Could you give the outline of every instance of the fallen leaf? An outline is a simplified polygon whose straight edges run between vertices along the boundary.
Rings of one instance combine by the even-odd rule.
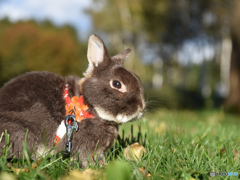
[[[22,168],[15,168],[10,166],[10,167],[12,170],[13,171],[14,171],[18,176],[20,172],[29,172],[29,168],[28,167]],[[41,159],[38,159],[36,163],[32,163],[31,167],[32,169],[36,169],[39,164],[41,163]]]
[[[37,161],[37,165],[41,165],[40,164],[42,160],[40,157]]]
[[[148,178],[152,177],[152,176],[150,172],[148,172],[147,176]]]
[[[99,179],[99,178],[101,174],[101,172],[97,170],[95,170],[88,168],[90,169],[85,169],[84,171],[74,170],[70,171],[69,175],[68,176],[63,179],[65,180],[95,180]]]
[[[29,168],[28,167],[22,168],[17,168],[11,167],[12,171],[16,173],[18,175],[22,172],[29,172]]]
[[[139,159],[140,161],[144,153],[146,153],[146,149],[141,145],[140,146],[138,142],[135,143],[130,145],[129,147],[125,148],[124,154],[125,158],[129,159],[130,160],[134,159],[134,160],[138,161]]]
[[[234,157],[234,161],[238,160],[240,157],[240,152],[238,152],[235,148],[233,151]],[[225,147],[224,149],[223,147],[220,151],[220,155],[222,156],[226,151]]]
[[[145,174],[146,169],[145,169],[144,165],[142,168],[139,168],[139,172],[142,174]]]
[[[224,149],[223,147],[220,151],[220,155],[223,155],[226,151],[225,147]]]
[[[32,163],[32,167],[31,165],[32,169],[36,169],[39,164],[40,166],[41,161],[40,157],[39,160],[38,158],[36,163]]]
[[[147,169],[143,166],[142,168],[139,168],[139,172],[142,173],[140,174],[144,176],[145,174],[145,178],[146,176],[149,180],[152,176],[151,173],[148,171],[145,170]]]
[[[31,165],[32,169],[36,169],[38,165],[36,163],[32,163],[32,167]]]
[[[235,148],[234,151],[234,161],[238,160],[240,156],[240,152],[238,152]]]

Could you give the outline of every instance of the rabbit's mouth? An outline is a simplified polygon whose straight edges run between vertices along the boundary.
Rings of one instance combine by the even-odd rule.
[[[140,111],[139,110],[136,112],[130,115],[124,114],[118,114],[115,116],[109,112],[105,110],[104,109],[99,107],[95,107],[95,109],[99,117],[105,120],[112,121],[113,121],[120,124],[123,123],[125,123],[131,121],[133,119],[138,119],[142,118],[144,114],[144,110]]]

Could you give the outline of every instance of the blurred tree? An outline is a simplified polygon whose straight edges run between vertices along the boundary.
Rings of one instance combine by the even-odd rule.
[[[230,78],[230,91],[226,101],[226,108],[232,111],[235,111],[240,112],[240,92],[239,94],[240,88],[240,2],[239,0],[235,0],[233,5],[233,9],[231,12],[232,17],[231,18],[231,29],[232,49],[231,59]]]
[[[180,86],[188,91],[197,91],[206,98],[213,94],[212,88],[217,88],[219,96],[224,97],[227,95],[230,61],[231,44],[230,31],[230,23],[232,7],[232,1],[226,0],[152,0],[151,2],[143,0],[134,0],[130,1],[124,0],[95,0],[94,5],[88,11],[93,20],[94,31],[109,37],[113,47],[121,49],[126,45],[134,46],[135,54],[135,59],[143,59],[147,62],[153,64],[148,71],[142,71],[141,78],[148,76],[147,80],[152,79],[154,87],[161,87],[165,84],[172,86]],[[183,51],[184,47],[190,45],[192,48],[187,53],[183,54],[185,60],[189,62],[183,66],[179,65],[178,57],[178,53]],[[193,53],[197,56],[202,58],[202,62],[196,67],[193,63]],[[215,56],[207,56],[205,51],[208,47],[213,48],[212,52]],[[134,60],[134,66],[130,65],[129,67],[138,69],[137,65]],[[213,62],[208,63],[209,58],[214,58]]]
[[[93,26],[94,32],[101,36],[104,40],[107,46],[110,47],[109,50],[110,55],[113,55],[122,51],[127,48],[131,48],[132,52],[130,53],[129,57],[125,63],[126,67],[134,71],[139,75],[144,82],[148,82],[152,79],[148,74],[149,69],[144,67],[139,58],[140,55],[137,48],[140,40],[139,38],[141,33],[141,4],[136,0],[131,1],[123,0],[119,0],[115,1],[111,0],[103,1],[105,0],[95,0],[92,8],[85,10],[91,15],[93,22]]]
[[[0,65],[1,63],[0,72],[0,82],[4,82],[18,75],[27,71],[31,71],[44,70],[54,72],[62,75],[73,74],[79,74],[85,70],[87,63],[86,58],[86,45],[78,43],[77,36],[75,31],[71,26],[66,26],[59,28],[46,21],[39,24],[33,21],[23,22],[11,23],[6,19],[0,21]]]
[[[190,40],[194,41],[196,38],[204,39],[202,38],[208,39],[204,30],[207,26],[204,20],[203,16],[209,12],[211,3],[207,0],[153,0],[150,2],[143,0],[131,0],[133,1],[121,0],[114,1],[112,0],[95,0],[95,5],[90,9],[88,11],[93,20],[94,30],[106,34],[111,38],[111,42],[114,47],[121,49],[123,45],[131,45],[143,59],[148,59],[152,64],[156,59],[160,59],[168,63],[172,60],[176,59],[176,53],[182,46],[186,42]]]

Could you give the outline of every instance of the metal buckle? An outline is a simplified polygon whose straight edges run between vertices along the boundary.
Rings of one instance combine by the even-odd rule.
[[[65,119],[66,133],[66,140],[65,145],[66,151],[66,155],[69,156],[71,151],[72,145],[71,141],[72,139],[73,131],[74,129],[77,133],[78,128],[78,124],[74,115],[68,115],[68,117],[67,115]],[[70,120],[70,124],[69,122]],[[72,124],[74,125],[71,125]]]

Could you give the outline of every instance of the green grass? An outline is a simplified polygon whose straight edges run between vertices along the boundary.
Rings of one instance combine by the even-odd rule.
[[[240,152],[240,135],[239,131],[240,127],[240,116],[227,114],[220,110],[184,111],[161,110],[153,113],[149,113],[140,121],[123,125],[119,129],[119,137],[111,151],[107,157],[108,165],[100,166],[97,162],[92,164],[88,167],[100,171],[99,177],[94,177],[97,179],[100,177],[104,179],[197,179],[210,179],[210,172],[236,172],[240,173]],[[11,175],[15,178],[20,179],[60,179],[68,176],[69,172],[75,169],[83,170],[79,168],[77,161],[72,161],[68,159],[63,160],[62,156],[51,155],[49,154],[43,158],[36,168],[32,168],[32,162],[29,161],[28,151],[24,151],[24,155],[16,162],[11,163],[7,162],[7,156],[3,155],[0,159],[0,170],[3,175]],[[146,148],[146,152],[141,160],[137,162],[132,160],[129,160],[124,157],[124,148],[137,141]],[[240,176],[216,176],[212,179],[239,179]],[[18,174],[12,170],[14,168],[28,169]],[[145,167],[145,173],[140,173],[139,169]]]

